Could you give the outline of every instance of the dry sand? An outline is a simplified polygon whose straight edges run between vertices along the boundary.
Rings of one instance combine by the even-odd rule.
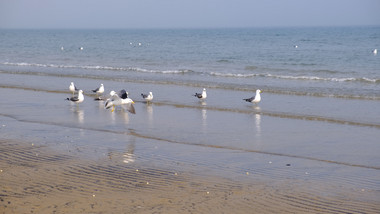
[[[112,158],[96,161],[84,160],[75,155],[61,154],[45,146],[37,146],[30,143],[0,140],[0,213],[380,213],[380,206],[376,201],[360,200],[346,200],[344,196],[314,195],[306,192],[304,188],[292,184],[277,186],[269,183],[257,182],[236,181],[218,176],[209,176],[195,175],[191,173],[153,168],[149,164],[139,165],[119,164],[121,162]]]

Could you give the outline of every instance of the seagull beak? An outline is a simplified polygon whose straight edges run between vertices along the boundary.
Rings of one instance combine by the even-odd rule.
[[[133,104],[136,104],[134,103],[136,102],[132,101]]]

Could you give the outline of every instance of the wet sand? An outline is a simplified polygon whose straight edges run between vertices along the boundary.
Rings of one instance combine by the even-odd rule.
[[[90,161],[77,156],[58,153],[45,146],[38,146],[30,143],[10,141],[0,141],[1,152],[0,157],[1,178],[0,213],[378,213],[380,207],[377,200],[360,200],[360,194],[365,194],[365,190],[358,192],[341,192],[339,196],[328,194],[318,194],[307,192],[307,183],[295,183],[297,179],[289,181],[283,184],[275,184],[271,182],[255,181],[248,172],[243,179],[228,179],[215,175],[200,176],[186,171],[162,169],[154,167],[150,164],[121,164],[124,156],[116,156],[96,161]]]

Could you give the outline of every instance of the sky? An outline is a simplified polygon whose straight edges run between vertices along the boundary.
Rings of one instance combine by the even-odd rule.
[[[141,28],[198,28],[261,27],[316,26],[347,26],[380,25],[380,0],[0,0],[0,28],[37,29],[118,29]]]

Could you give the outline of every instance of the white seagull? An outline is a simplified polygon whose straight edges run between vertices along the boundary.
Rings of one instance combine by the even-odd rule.
[[[148,102],[152,100],[153,99],[153,95],[152,92],[149,92],[149,94],[143,94],[142,92],[141,96]]]
[[[105,90],[104,87],[104,85],[102,84],[99,85],[101,86],[93,90],[92,91],[96,93],[97,96],[99,96],[99,94],[103,94]]]
[[[70,97],[72,98],[67,98],[67,100],[69,100],[73,102],[79,104],[77,103],[82,103],[84,100],[83,92],[84,91],[80,90],[79,89],[78,96]]]
[[[75,86],[73,82],[72,81],[69,87],[70,92],[74,93],[73,94],[74,96],[75,91],[79,91],[78,90]]]
[[[135,110],[134,105],[133,107],[134,102],[132,99],[128,98],[128,93],[124,90],[119,91],[121,92],[116,93],[115,91],[111,91],[110,93],[111,97],[105,101],[105,108],[108,109],[111,107],[112,107],[112,113],[115,109],[115,106],[121,106],[133,114],[135,114]]]
[[[202,100],[206,99],[207,97],[206,89],[204,87],[202,93],[195,93],[194,96]]]
[[[244,99],[242,100],[246,100],[245,101],[257,104],[258,103],[261,101],[261,95],[260,97],[261,90],[259,89],[256,90],[256,95],[250,98]]]

